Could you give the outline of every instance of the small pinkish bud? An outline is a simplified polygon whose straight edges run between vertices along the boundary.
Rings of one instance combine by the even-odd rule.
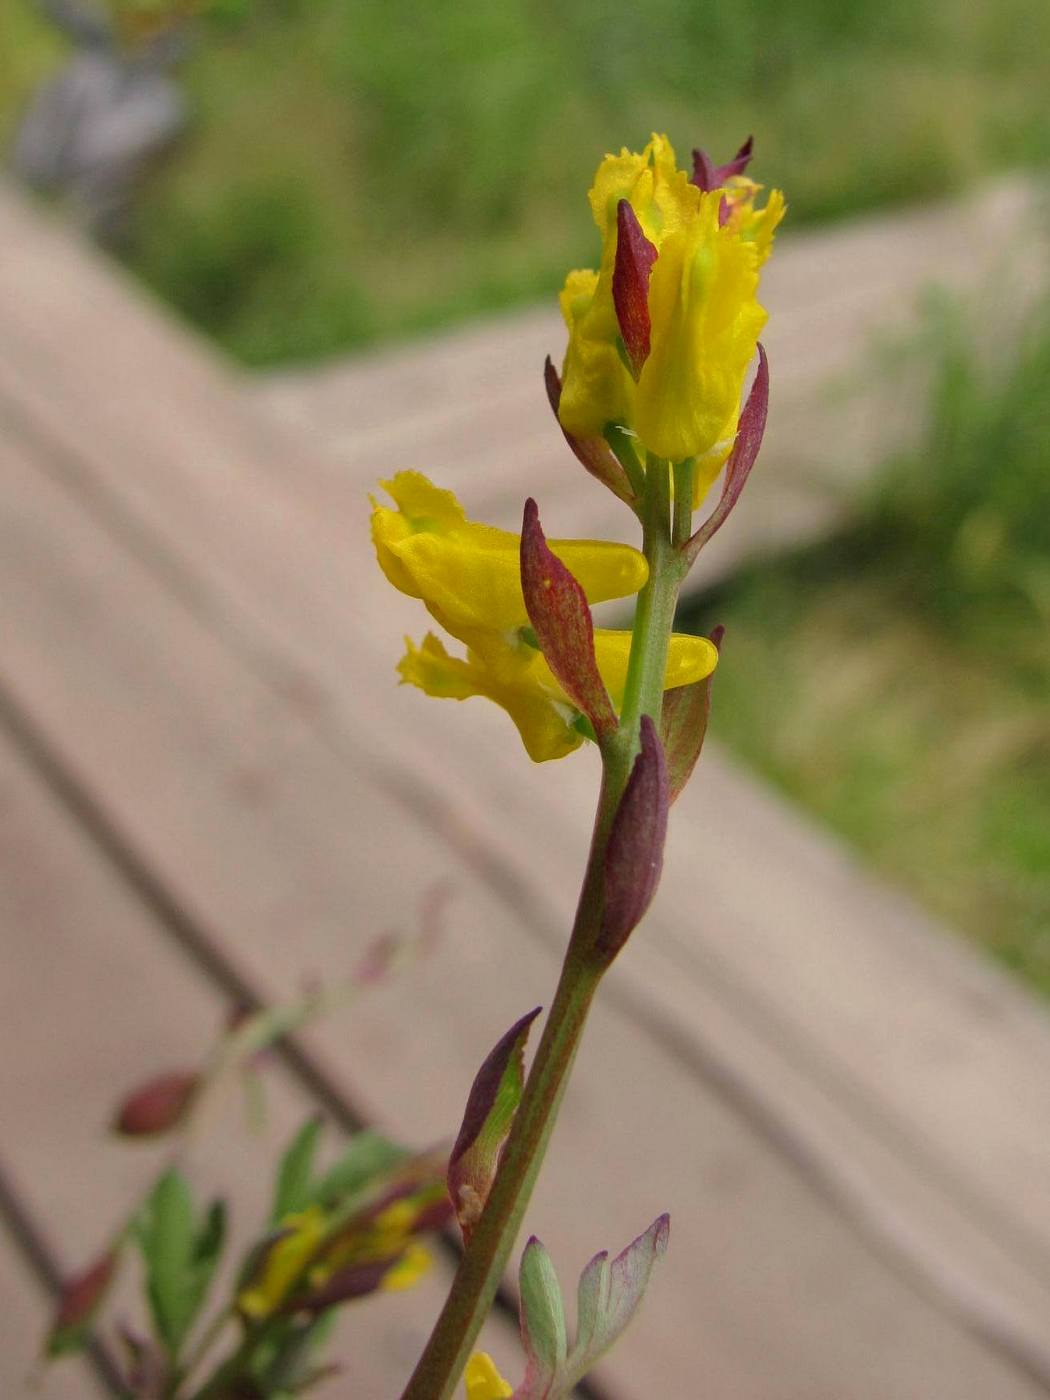
[[[528,616],[548,665],[570,699],[589,719],[599,742],[617,729],[618,722],[595,659],[592,618],[584,591],[570,571],[548,548],[535,503],[530,497],[525,506],[520,552],[521,583]]]
[[[595,949],[606,963],[611,963],[646,912],[658,886],[661,872],[670,801],[669,781],[663,748],[651,718],[643,716],[641,723],[641,746],[612,824],[606,849],[603,915]]]
[[[366,948],[364,953],[356,965],[352,974],[352,980],[364,986],[380,982],[387,976],[403,946],[403,942],[396,933],[388,931],[377,936]]]
[[[119,1249],[109,1249],[84,1270],[66,1281],[62,1286],[56,1311],[45,1342],[45,1349],[48,1355],[55,1356],[80,1349],[113,1281],[120,1258]]]
[[[200,1084],[199,1072],[173,1071],[158,1076],[137,1088],[126,1098],[118,1110],[113,1125],[115,1132],[125,1137],[152,1137],[168,1132],[181,1122]]]
[[[645,236],[633,208],[627,200],[620,200],[617,209],[617,242],[612,284],[613,298],[624,346],[636,381],[650,352],[651,325],[648,304],[648,293],[651,270],[657,258],[657,249]]]
[[[562,426],[558,417],[562,388],[561,380],[549,355],[544,364],[544,380],[549,402],[567,443],[574,454],[587,471],[627,504],[633,506],[636,500],[627,474],[603,437],[580,438],[568,433]]]

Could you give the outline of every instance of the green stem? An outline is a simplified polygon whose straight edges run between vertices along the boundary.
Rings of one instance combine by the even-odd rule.
[[[690,458],[675,464],[673,469],[674,495],[672,542],[675,549],[681,549],[688,540],[692,532],[694,459]]]
[[[659,722],[669,644],[682,574],[681,559],[673,545],[670,526],[670,470],[668,462],[650,455],[647,464],[647,486],[643,515],[643,551],[649,564],[649,578],[639,596],[617,741],[624,746],[630,759],[637,752],[641,717],[645,714]]]
[[[639,596],[620,729],[603,747],[603,774],[588,862],[569,944],[556,992],[489,1197],[459,1264],[452,1288],[401,1400],[450,1400],[492,1303],[511,1254],[546,1151],[604,965],[593,954],[602,916],[605,852],[609,834],[637,750],[641,716],[659,719],[668,646],[682,573],[681,558],[672,543],[670,525],[670,474],[667,462],[649,458],[642,502],[643,546],[650,568],[649,580]]]

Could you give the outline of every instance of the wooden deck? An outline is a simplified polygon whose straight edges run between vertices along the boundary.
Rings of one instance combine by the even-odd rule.
[[[138,1075],[194,1060],[232,997],[284,998],[309,975],[337,976],[379,928],[408,925],[436,881],[455,887],[442,953],[303,1037],[278,1071],[269,1139],[208,1150],[194,1174],[259,1200],[258,1164],[311,1104],[345,1126],[361,1116],[421,1145],[453,1129],[480,1056],[523,1009],[549,998],[586,844],[595,779],[593,754],[534,770],[490,706],[440,706],[392,684],[400,634],[422,629],[417,609],[382,585],[368,548],[365,486],[389,468],[418,465],[460,490],[474,515],[511,520],[526,489],[538,494],[552,534],[604,533],[609,505],[560,448],[533,370],[557,335],[548,315],[521,317],[323,374],[248,386],[96,258],[5,189],[0,191],[0,840],[0,910],[8,952],[0,995],[0,1207],[13,1229],[0,1246],[0,1394],[21,1394],[46,1305],[42,1280],[90,1253],[157,1159],[104,1139],[114,1094]],[[711,749],[675,813],[664,881],[655,911],[614,971],[600,1004],[529,1220],[569,1281],[589,1255],[671,1210],[672,1246],[643,1315],[596,1382],[618,1400],[1030,1400],[1050,1393],[1050,1026],[1043,1008]],[[989,274],[1028,205],[1008,186],[982,202],[856,226],[784,246],[769,294],[780,416],[724,560],[801,528],[824,528],[842,501],[828,477],[832,410],[858,461],[882,444],[886,403],[827,401],[828,374],[858,376],[873,329],[894,324],[933,274],[970,284]],[[426,1332],[446,1275],[440,1270],[423,1289],[349,1312],[343,1336],[357,1400],[396,1396]],[[106,1394],[99,1372],[71,1362],[47,1374],[44,1396]],[[516,1371],[512,1330],[497,1317],[487,1343]]]

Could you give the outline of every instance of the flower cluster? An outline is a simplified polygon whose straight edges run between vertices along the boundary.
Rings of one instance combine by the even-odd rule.
[[[276,1232],[260,1250],[237,1297],[238,1310],[246,1318],[255,1322],[278,1313],[319,1315],[335,1305],[379,1291],[399,1291],[415,1284],[431,1266],[429,1251],[417,1241],[420,1234],[440,1227],[450,1218],[451,1209],[440,1173],[442,1163],[425,1154],[409,1163],[380,1198],[341,1223],[332,1219],[330,1212],[315,1204],[285,1217]]]
[[[697,150],[692,177],[678,168],[667,138],[655,135],[643,152],[605,157],[589,197],[604,242],[600,268],[570,273],[560,300],[570,335],[561,377],[548,360],[547,392],[566,438],[587,469],[642,515],[648,474],[663,473],[668,492],[673,465],[676,490],[696,508],[727,459],[726,484],[719,508],[692,541],[678,540],[684,569],[718,526],[739,494],[760,440],[765,410],[764,359],[760,403],[750,403],[750,430],[740,412],[743,384],[766,315],[756,298],[760,270],[785,207],[776,190],[762,209],[755,206],[759,186],[745,176],[750,142],[726,166],[716,167]],[[594,718],[570,691],[533,626],[521,581],[519,536],[468,520],[456,497],[415,472],[403,471],[384,484],[394,506],[373,502],[372,534],[380,565],[394,587],[422,601],[441,629],[465,646],[465,654],[452,654],[434,632],[408,646],[398,668],[403,681],[439,698],[485,697],[508,711],[534,761],[563,757],[594,736]],[[587,604],[633,596],[646,588],[651,570],[645,555],[625,545],[589,540],[555,540],[550,551],[579,584]],[[620,712],[629,673],[632,632],[595,629],[592,641],[597,674],[614,712]],[[705,638],[671,635],[662,679],[665,692],[695,684],[712,673],[718,649]]]
[[[761,187],[743,175],[751,153],[750,140],[727,166],[715,168],[703,152],[695,151],[693,176],[677,168],[673,149],[665,137],[654,135],[644,151],[605,157],[589,195],[592,212],[604,242],[599,270],[570,271],[560,298],[569,336],[557,413],[565,432],[581,443],[604,437],[613,425],[629,430],[646,453],[674,462],[694,459],[694,507],[699,504],[730,452],[737,431],[742,385],[767,315],[757,300],[759,270],[771,251],[774,232],[785,212],[783,196],[775,190],[761,210],[754,204]]]
[[[404,593],[422,600],[433,618],[467,648],[465,657],[452,656],[432,632],[418,646],[410,641],[399,668],[402,679],[432,696],[460,699],[481,695],[501,705],[515,722],[530,757],[537,761],[561,757],[578,747],[588,734],[588,724],[552,673],[530,626],[520,578],[520,538],[515,534],[468,520],[452,492],[436,488],[420,473],[403,471],[384,484],[397,509],[374,504],[371,528],[379,562],[390,582]],[[590,604],[630,596],[644,587],[649,573],[644,555],[626,545],[586,540],[551,542],[551,549],[581,583]],[[672,638],[665,675],[666,688],[686,685],[712,672],[718,651],[704,638],[681,635]],[[593,635],[598,668],[614,705],[623,697],[631,643],[631,632],[597,629]]]
[[[372,533],[380,565],[393,586],[422,602],[439,626],[466,649],[454,656],[432,632],[400,662],[401,678],[431,695],[460,699],[483,695],[510,713],[533,760],[561,757],[591,737],[599,748],[603,773],[587,867],[557,992],[527,1077],[523,1050],[539,1007],[522,1015],[498,1041],[477,1072],[449,1161],[448,1186],[466,1248],[451,1294],[403,1395],[403,1400],[449,1396],[507,1263],[597,985],[643,919],[660,881],[670,807],[691,777],[704,742],[722,628],[707,639],[672,632],[679,590],[692,565],[738,502],[762,442],[768,405],[769,367],[758,337],[766,316],[757,299],[759,273],[785,208],[779,192],[758,208],[758,186],[744,174],[752,154],[749,140],[724,167],[695,151],[692,175],[678,169],[667,138],[655,135],[643,152],[605,157],[589,197],[604,244],[599,269],[570,272],[561,299],[569,336],[561,373],[546,361],[547,398],[579,463],[634,512],[642,526],[642,550],[594,540],[547,540],[533,498],[525,502],[520,536],[470,521],[452,494],[407,471],[384,483],[394,505],[373,502]],[[465,1368],[466,1400],[563,1400],[618,1338],[641,1302],[651,1271],[667,1245],[669,1221],[664,1214],[613,1259],[597,1253],[579,1278],[576,1338],[570,1348],[561,1288],[548,1255],[535,1235],[524,1249],[519,1276],[525,1379],[513,1390],[486,1353],[473,1352]],[[638,594],[631,633],[594,629],[592,605]],[[692,517],[723,467],[722,489],[714,508],[696,529]],[[744,381],[757,352],[753,383],[744,402]]]

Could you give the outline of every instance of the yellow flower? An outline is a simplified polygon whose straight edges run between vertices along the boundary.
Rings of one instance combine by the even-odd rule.
[[[721,439],[726,424],[739,410],[743,381],[767,315],[756,299],[758,276],[756,245],[719,227],[720,190],[701,195],[697,218],[662,241],[650,282],[651,352],[642,369],[637,394],[636,430],[649,451],[676,462],[708,452]]]
[[[591,438],[615,422],[635,432],[645,450],[672,461],[699,458],[694,496],[699,501],[724,462],[735,434],[744,377],[767,314],[757,302],[758,273],[772,246],[773,233],[785,210],[782,196],[775,190],[764,208],[755,209],[756,184],[743,176],[730,176],[724,189],[702,192],[677,165],[667,138],[655,135],[643,152],[607,156],[599,167],[589,198],[604,243],[599,272],[571,272],[561,299],[569,334],[558,417],[568,433]],[[651,348],[636,384],[625,359],[612,289],[618,234],[617,208],[626,199],[657,255],[648,287]],[[728,218],[718,218],[724,197]]]
[[[484,647],[469,647],[466,660],[450,655],[437,637],[429,633],[419,648],[406,638],[407,651],[398,668],[403,682],[413,684],[430,696],[460,700],[480,695],[500,705],[512,717],[530,757],[537,762],[563,757],[584,742],[584,731],[576,725],[580,717],[551,672],[541,652],[522,639],[487,638]],[[705,638],[676,634],[671,637],[664,684],[667,689],[692,683],[711,673],[717,664],[718,650]],[[594,632],[595,654],[599,670],[615,709],[619,708],[625,688],[632,633],[599,629]]]
[[[479,632],[511,633],[528,622],[520,581],[519,535],[468,520],[452,492],[437,488],[422,474],[404,470],[383,484],[395,502],[396,511],[373,502],[372,533],[379,562],[391,583],[404,593],[422,599],[433,617],[452,635],[473,645]],[[579,581],[591,603],[638,593],[645,583],[649,572],[643,554],[629,546],[601,541],[554,541],[550,547]]]
[[[237,1296],[238,1307],[245,1316],[256,1319],[268,1316],[283,1302],[288,1291],[300,1276],[323,1240],[326,1232],[325,1214],[318,1206],[312,1206],[305,1211],[287,1216],[282,1220],[279,1233],[265,1251],[258,1274]]]
[[[466,1400],[505,1400],[512,1395],[512,1389],[499,1373],[491,1357],[486,1353],[474,1353],[468,1362],[465,1373]]]
[[[430,1269],[432,1261],[429,1251],[421,1245],[413,1243],[407,1247],[399,1260],[384,1276],[380,1286],[382,1291],[401,1291],[413,1287]]]

